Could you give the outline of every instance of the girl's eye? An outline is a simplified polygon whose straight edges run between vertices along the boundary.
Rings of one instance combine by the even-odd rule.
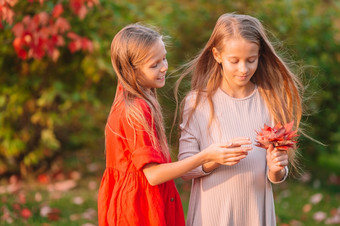
[[[247,61],[250,63],[254,63],[257,59],[258,58],[251,58]]]
[[[151,68],[155,68],[159,65],[157,64],[153,64],[155,65],[151,65]]]
[[[232,64],[236,64],[240,61],[238,59],[234,57],[231,57],[227,60]]]

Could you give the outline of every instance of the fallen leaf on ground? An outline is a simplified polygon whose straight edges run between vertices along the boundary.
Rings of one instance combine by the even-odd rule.
[[[13,209],[17,211],[18,211],[22,208],[21,207],[19,203],[13,203],[12,206]]]
[[[97,188],[97,182],[95,181],[90,181],[88,184],[88,188],[91,190],[96,190]]]
[[[325,224],[340,224],[340,216],[338,215],[334,216],[330,218],[328,218],[325,220]]]
[[[77,171],[72,171],[70,174],[70,178],[74,180],[78,180],[81,179],[81,173]]]
[[[25,219],[27,219],[31,217],[32,216],[32,212],[27,208],[23,208],[20,213],[21,216]]]
[[[299,179],[301,182],[306,183],[310,181],[311,179],[311,174],[308,172],[304,172],[306,173],[303,173]]]
[[[308,213],[312,208],[312,205],[310,204],[306,204],[305,206],[304,204],[303,211],[304,213]]]
[[[47,217],[47,215],[51,212],[51,208],[48,206],[45,205],[41,207],[40,211],[40,215],[43,217]]]
[[[50,181],[50,179],[48,175],[46,174],[41,174],[37,177],[37,181],[42,184],[48,184]]]
[[[326,213],[321,211],[316,212],[313,216],[313,219],[318,222],[320,222],[326,219]]]
[[[310,201],[310,203],[315,204],[319,203],[323,198],[323,195],[320,193],[316,193],[318,194],[313,194],[315,195],[311,196]]]
[[[18,196],[19,203],[24,204],[26,203],[26,195],[22,192],[20,192]]]
[[[73,198],[73,203],[77,205],[80,205],[84,203],[84,199],[81,197],[78,196]]]
[[[93,210],[95,209],[90,208],[86,210],[82,215],[82,217],[83,219],[92,220],[97,217],[97,211]]]
[[[47,216],[49,220],[53,221],[57,221],[59,220],[61,211],[57,208],[52,208],[50,212],[49,212]]]
[[[92,164],[88,164],[87,167],[88,171],[91,172],[95,172],[99,170],[99,165],[96,163],[90,163]]]
[[[66,180],[64,181],[58,182],[54,184],[51,184],[48,188],[49,191],[52,192],[55,190],[58,191],[67,191],[77,186],[77,183],[73,180]]]
[[[35,195],[35,201],[37,202],[41,202],[42,200],[42,196],[40,192],[36,192]]]
[[[295,220],[291,220],[290,225],[291,226],[302,226],[303,224],[299,221]]]
[[[70,218],[71,221],[76,221],[80,219],[81,219],[81,215],[79,214],[71,214],[69,218]]]

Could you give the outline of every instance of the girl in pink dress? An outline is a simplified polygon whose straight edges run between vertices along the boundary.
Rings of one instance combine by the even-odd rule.
[[[298,129],[301,117],[302,111],[300,90],[302,86],[298,78],[278,55],[267,37],[264,29],[258,19],[247,15],[225,14],[219,18],[208,42],[198,56],[188,63],[186,69],[179,82],[189,73],[192,77],[190,91],[184,100],[184,107],[182,112],[181,133],[179,148],[179,159],[184,160],[196,155],[212,143],[221,142],[231,142],[230,150],[241,147],[237,137],[245,137],[252,141],[252,148],[247,157],[241,160],[230,161],[227,165],[211,162],[203,164],[183,175],[183,179],[192,179],[192,185],[188,213],[187,226],[196,226],[214,225],[223,226],[271,226],[276,225],[274,202],[271,184],[284,181],[288,173],[288,163],[294,164],[294,150],[279,150],[271,145],[267,150],[255,146],[256,133],[266,124],[272,126],[279,122],[283,125],[294,120],[294,128]]]

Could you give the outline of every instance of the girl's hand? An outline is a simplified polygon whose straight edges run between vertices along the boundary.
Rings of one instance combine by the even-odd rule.
[[[225,144],[213,144],[211,145],[207,148],[202,151],[208,153],[208,158],[209,162],[213,162],[225,165],[229,165],[230,166],[234,165],[238,163],[248,155],[248,151],[249,151],[253,148],[250,146],[241,146],[244,145],[250,145],[251,143],[250,139],[249,138],[241,137],[237,137],[239,138],[234,138],[229,141]]]
[[[268,147],[266,156],[267,160],[267,164],[269,168],[270,171],[274,173],[281,171],[284,167],[288,165],[288,154],[286,150],[280,150],[276,148],[274,148],[272,144]]]

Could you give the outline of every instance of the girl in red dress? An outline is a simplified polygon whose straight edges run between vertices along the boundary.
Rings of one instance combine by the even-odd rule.
[[[168,68],[165,45],[160,34],[151,28],[138,24],[134,24],[126,27],[116,34],[111,45],[111,59],[113,67],[118,78],[118,84],[115,98],[105,127],[106,145],[106,167],[99,190],[98,199],[98,217],[100,226],[114,225],[163,226],[185,226],[184,217],[181,201],[173,180],[190,170],[201,166],[205,163],[211,161],[226,164],[231,161],[239,161],[247,155],[248,147],[239,147],[238,152],[229,153],[227,147],[233,144],[214,144],[208,147],[198,154],[182,161],[172,162],[170,157],[163,125],[161,110],[156,95],[156,89],[164,86],[166,73]],[[244,144],[250,144],[249,140],[240,138]]]

